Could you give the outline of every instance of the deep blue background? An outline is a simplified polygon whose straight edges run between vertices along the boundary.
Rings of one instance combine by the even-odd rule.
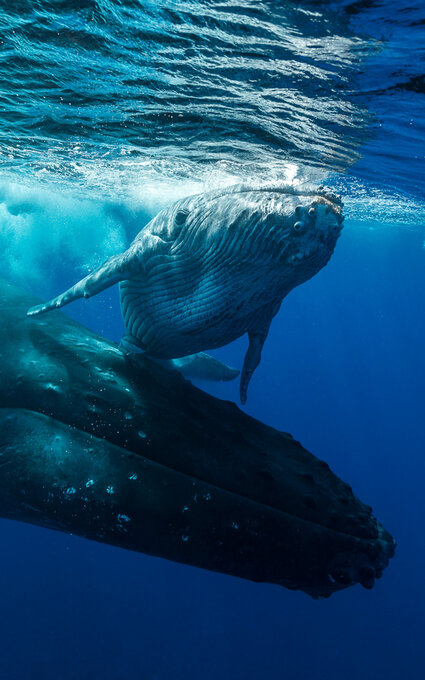
[[[425,286],[425,251],[421,232],[376,225],[374,229],[348,221],[331,262],[317,277],[291,293],[274,322],[264,352],[263,361],[252,382],[247,406],[249,413],[291,433],[349,483],[360,498],[372,505],[377,516],[398,541],[396,556],[372,592],[357,586],[321,602],[278,587],[250,583],[17,523],[2,521],[0,656],[0,677],[9,680],[89,680],[212,679],[218,678],[344,680],[401,678],[413,680],[424,676],[425,574],[425,436],[424,432],[425,332],[423,293]],[[102,330],[103,305],[116,300],[115,290],[82,306],[75,314]],[[244,340],[220,351],[221,356],[240,365]],[[237,399],[237,384],[214,387],[214,393]],[[118,310],[114,327],[104,332],[121,333]]]
[[[0,20],[2,92],[0,96],[0,273],[43,297],[55,295],[108,255],[120,250],[155,210],[155,200],[202,189],[203,183],[256,176],[279,177],[288,162],[314,180],[311,168],[343,169],[362,152],[350,175],[339,175],[348,220],[331,262],[315,278],[290,294],[273,324],[260,365],[250,387],[247,410],[260,419],[289,432],[330,465],[374,511],[398,542],[396,556],[372,592],[356,586],[323,602],[276,587],[245,582],[29,526],[0,520],[1,556],[0,680],[228,680],[416,680],[425,677],[425,314],[425,214],[424,1],[403,0],[312,0],[300,3],[279,0],[177,3],[170,0],[15,0],[1,3]],[[76,303],[65,311],[108,337],[119,339],[122,329],[116,289],[87,302]],[[240,367],[246,343],[243,339],[216,354]],[[207,386],[217,395],[237,400],[238,385]],[[76,185],[90,196],[87,202],[74,201]]]

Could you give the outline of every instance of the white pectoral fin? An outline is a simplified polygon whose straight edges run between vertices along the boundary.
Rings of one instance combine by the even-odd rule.
[[[181,372],[184,377],[203,380],[220,381],[229,381],[237,378],[239,374],[239,370],[229,366],[215,358],[203,352],[176,359],[170,360],[170,365]]]
[[[96,270],[81,280],[62,294],[47,302],[33,307],[26,312],[28,316],[37,315],[51,310],[60,308],[80,298],[87,298],[97,294],[116,283],[130,277],[131,261],[128,255],[129,251],[126,252],[110,258]]]

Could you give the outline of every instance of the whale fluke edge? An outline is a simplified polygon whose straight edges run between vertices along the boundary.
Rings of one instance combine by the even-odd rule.
[[[324,597],[358,582],[370,589],[394,554],[394,540],[373,516],[371,509],[355,497],[350,487],[331,472],[327,464],[313,456],[294,439],[246,415],[232,403],[221,401],[199,390],[176,373],[142,356],[124,355],[115,344],[104,339],[57,311],[47,321],[42,317],[26,317],[26,310],[39,302],[31,295],[0,279],[0,385],[0,515],[180,562],[256,581],[267,582],[303,591],[314,597]]]

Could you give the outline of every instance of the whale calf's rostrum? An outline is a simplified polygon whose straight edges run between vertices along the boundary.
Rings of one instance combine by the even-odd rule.
[[[164,209],[142,229],[127,251],[106,261],[102,266],[53,300],[30,309],[28,315],[35,315],[61,307],[81,297],[89,297],[116,283],[120,283],[121,308],[126,329],[125,346],[132,345],[159,359],[176,359],[222,346],[247,333],[249,342],[240,380],[240,400],[245,404],[249,381],[261,358],[261,352],[272,320],[286,295],[294,288],[314,276],[329,260],[342,227],[342,206],[339,197],[322,187],[276,184],[272,186],[262,185],[237,186],[185,198]],[[206,356],[202,355],[206,373],[212,373]],[[227,370],[225,374],[229,380],[238,374]]]
[[[289,435],[277,431],[244,414],[234,404],[218,400],[193,386],[179,375],[143,356],[126,356],[114,345],[56,311],[50,318],[25,316],[25,309],[37,303],[32,296],[0,280],[0,474],[0,515],[77,534],[95,540],[256,581],[264,581],[304,591],[314,597],[325,597],[356,582],[371,587],[394,553],[394,540],[373,516],[370,508],[357,499],[347,485]]]

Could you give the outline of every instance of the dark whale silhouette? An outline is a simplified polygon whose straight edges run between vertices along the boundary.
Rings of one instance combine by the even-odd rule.
[[[354,496],[349,486],[332,473],[327,464],[314,457],[289,435],[281,433],[244,414],[232,403],[221,401],[194,387],[178,373],[161,366],[143,356],[125,356],[114,343],[106,341],[57,311],[48,317],[26,317],[26,310],[38,300],[0,279],[0,483],[0,514],[5,517],[78,534],[88,538],[257,581],[264,581],[302,590],[314,597],[325,597],[356,582],[370,588],[394,554],[394,541],[373,516],[371,510]]]

